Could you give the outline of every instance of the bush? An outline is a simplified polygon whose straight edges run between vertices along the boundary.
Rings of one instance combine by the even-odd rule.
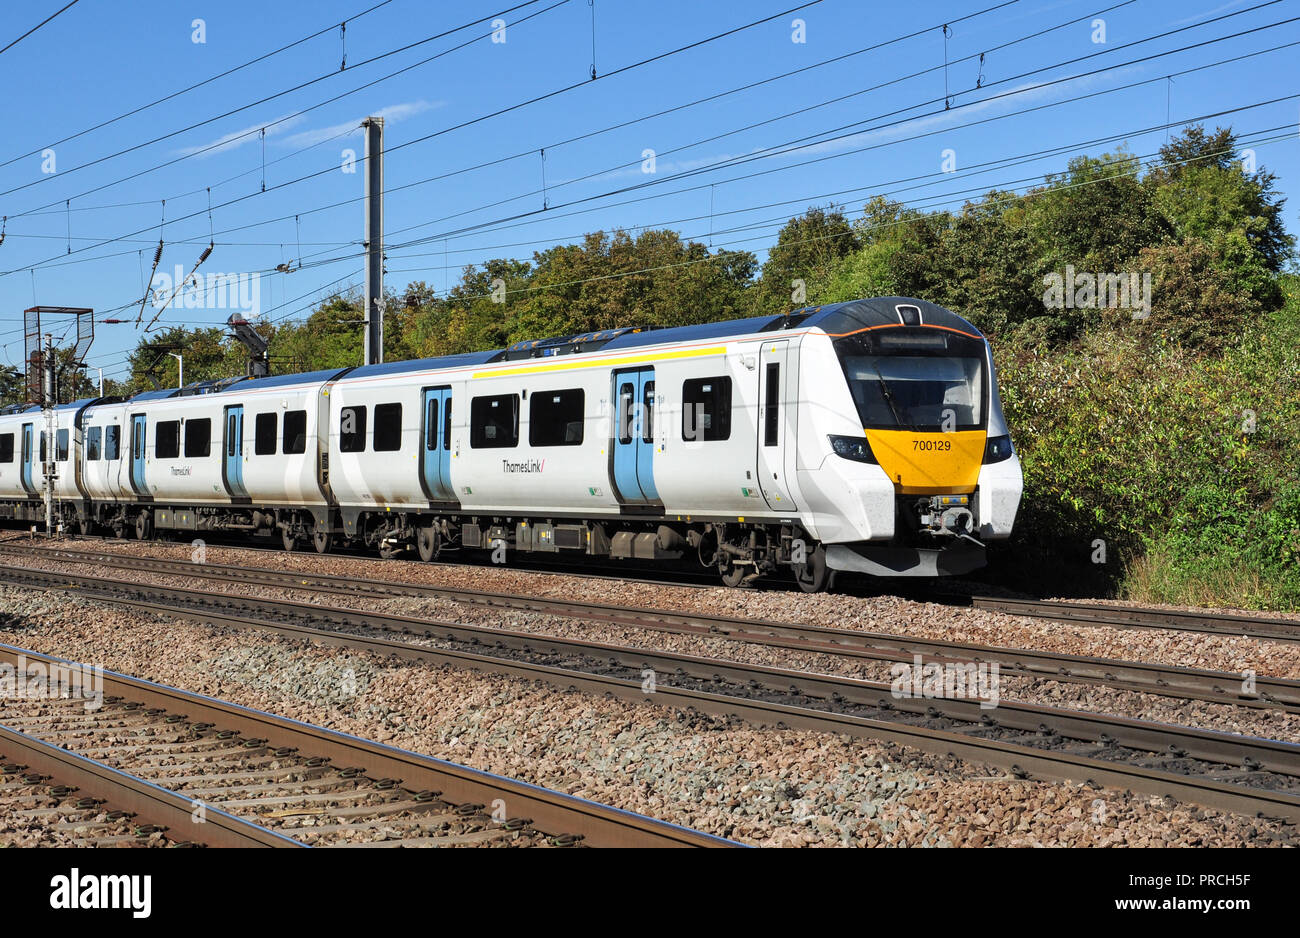
[[[1281,311],[1244,324],[1244,333],[1219,356],[1200,356],[1173,343],[1149,343],[1130,330],[1095,332],[1067,350],[1051,352],[1012,340],[997,345],[1003,401],[1025,471],[1025,498],[1015,535],[1002,554],[1003,579],[1051,592],[1080,593],[1098,589],[1151,601],[1204,602],[1260,608],[1300,608],[1300,299],[1295,278],[1284,279],[1287,304]],[[1105,542],[1105,563],[1093,563],[1098,539]]]

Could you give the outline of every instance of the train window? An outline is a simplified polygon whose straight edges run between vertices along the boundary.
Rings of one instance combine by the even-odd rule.
[[[683,382],[682,401],[682,440],[687,441],[713,441],[730,439],[732,394],[731,379],[727,375],[706,378],[692,379]]]
[[[514,394],[477,397],[472,399],[470,420],[471,448],[502,448],[515,447],[518,442],[518,426],[519,396]]]
[[[427,409],[425,422],[426,434],[426,450],[432,450],[437,449],[438,445],[437,435],[438,431],[439,403],[437,398],[430,398],[427,403]]]
[[[180,426],[179,421],[161,421],[155,427],[155,458],[162,459],[169,459],[178,458],[180,451]]]
[[[141,459],[143,455],[143,440],[145,429],[144,424],[137,424],[133,423],[132,431],[133,459]]]
[[[236,456],[236,451],[242,444],[242,440],[239,435],[240,428],[240,418],[238,414],[234,413],[230,413],[227,418],[226,449],[226,454],[227,458]]]
[[[46,452],[47,448],[46,435],[45,431],[41,431],[39,438],[39,462],[44,464],[46,460]]]
[[[624,383],[619,386],[617,405],[617,414],[618,440],[619,444],[628,444],[632,442],[632,430],[633,422],[632,405],[634,398],[634,387],[632,383]]]
[[[367,411],[365,407],[341,408],[340,415],[340,430],[339,435],[341,452],[364,452],[366,437]]]
[[[7,434],[0,434],[0,463],[10,463],[14,461],[15,445],[15,438],[12,432]]]
[[[396,451],[401,449],[401,435],[402,405],[397,403],[376,404],[373,447],[375,451]]]
[[[443,419],[444,420],[443,441],[443,450],[450,450],[451,446],[452,416],[452,402],[449,397],[445,403]]]
[[[57,431],[56,442],[56,461],[66,461],[69,456],[69,442],[70,438],[68,429],[64,428]]]
[[[643,393],[643,401],[641,435],[642,442],[653,443],[654,423],[654,400],[655,382],[653,380],[645,382]]]
[[[584,433],[584,412],[585,394],[581,388],[553,391],[535,391],[530,398],[529,431],[529,442],[531,446],[567,446],[582,445]]]
[[[87,430],[85,439],[86,447],[86,461],[96,461],[100,459],[102,432],[102,427],[92,427]]]
[[[769,363],[766,367],[766,374],[764,422],[764,446],[778,446],[780,370],[779,363]]]
[[[306,410],[295,410],[285,412],[283,426],[283,454],[300,454],[306,451]]]
[[[105,431],[104,456],[105,460],[117,460],[120,456],[120,427],[114,424],[106,426]]]
[[[256,414],[255,421],[255,434],[254,449],[255,455],[271,455],[276,453],[277,420],[277,414],[273,412]]]
[[[211,418],[206,418],[188,420],[185,425],[185,440],[184,453],[187,458],[200,457],[206,457],[210,454],[211,431]]]

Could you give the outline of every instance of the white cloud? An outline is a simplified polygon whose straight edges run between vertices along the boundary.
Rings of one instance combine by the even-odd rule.
[[[211,142],[190,147],[180,148],[177,152],[186,156],[202,153],[206,156],[229,151],[248,144],[259,142],[261,128],[266,127],[267,138],[277,135],[302,122],[301,115],[285,118],[279,118],[274,122],[253,125],[224,135]]]
[[[391,124],[430,110],[445,106],[445,102],[439,101],[434,102],[422,100],[394,105],[370,112],[353,120],[325,127],[302,131],[285,138],[281,143],[286,146],[299,147],[311,146],[360,128],[362,117],[374,116],[382,117],[386,124]]]

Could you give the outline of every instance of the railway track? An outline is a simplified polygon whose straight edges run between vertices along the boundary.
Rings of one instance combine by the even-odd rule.
[[[64,780],[53,792],[67,797],[72,787],[89,795],[84,811],[106,803],[123,808],[98,826],[110,827],[128,816],[137,819],[135,834],[166,831],[174,839],[211,846],[333,846],[356,847],[492,845],[691,846],[733,845],[724,839],[546,789],[121,674],[100,671],[98,698],[83,692],[95,679],[74,663],[0,643],[0,662],[24,677],[25,694],[6,701],[0,751],[22,754],[23,783]],[[77,693],[66,696],[66,679],[50,692],[50,675],[80,674]]]
[[[42,557],[64,562],[280,590],[295,590],[346,598],[410,596],[562,616],[671,633],[708,636],[805,652],[822,653],[878,662],[911,664],[918,655],[924,663],[993,663],[1015,675],[1112,687],[1124,690],[1300,713],[1300,681],[1252,675],[1249,693],[1245,674],[928,639],[896,634],[655,609],[391,581],[132,556],[55,547],[39,548]],[[0,556],[32,557],[32,550],[0,544]],[[414,621],[403,621],[400,631],[419,631]],[[380,617],[376,627],[389,628],[390,621]]]
[[[107,766],[74,755],[58,747],[5,726],[0,726],[0,812],[5,819],[0,825],[4,837],[10,844],[89,847],[123,847],[177,845],[166,836],[163,826],[147,819],[159,819],[166,808],[166,796]]]
[[[28,568],[1,567],[0,581],[43,589],[62,590],[146,612],[170,615],[221,627],[254,629],[427,663],[496,672],[541,681],[564,688],[742,717],[752,723],[865,736],[1004,768],[1017,775],[1080,781],[1166,796],[1231,811],[1300,821],[1300,745],[1126,718],[1002,701],[995,704],[971,698],[898,696],[888,684],[540,635],[233,594],[128,582]],[[378,629],[409,634],[400,641],[364,634]]]
[[[1130,628],[1185,631],[1300,643],[1300,621],[1260,616],[1245,616],[1204,611],[1190,611],[1098,603],[1066,602],[973,596],[971,602],[972,607],[1009,614],[1065,621],[1075,624]]]

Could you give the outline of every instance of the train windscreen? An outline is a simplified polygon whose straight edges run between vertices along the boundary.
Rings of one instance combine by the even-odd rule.
[[[987,418],[987,383],[985,377],[985,347],[983,341],[952,332],[902,329],[881,331],[886,334],[860,333],[835,340],[836,350],[864,428],[909,430],[917,432],[947,432],[985,429]]]

